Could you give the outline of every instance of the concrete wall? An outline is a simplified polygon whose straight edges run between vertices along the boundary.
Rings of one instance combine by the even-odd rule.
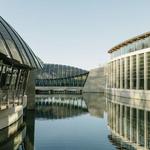
[[[9,126],[18,120],[23,114],[23,106],[21,105],[17,106],[14,106],[16,107],[9,108],[0,112],[0,130],[4,128]]]
[[[34,70],[30,71],[30,72],[27,85],[27,92],[26,90],[27,98],[27,109],[30,110],[34,110],[35,106],[35,82],[36,70]]]
[[[130,99],[142,100],[146,100],[150,101],[150,91],[148,90],[135,90],[121,89],[115,89],[111,88],[113,89],[106,89],[106,94],[108,94],[118,97],[130,98],[128,99],[132,98]]]
[[[100,92],[104,92],[105,88],[105,80],[104,71],[104,67],[100,67],[98,68],[97,68],[90,70],[90,72],[84,87],[83,90],[83,92],[94,92],[98,93]]]

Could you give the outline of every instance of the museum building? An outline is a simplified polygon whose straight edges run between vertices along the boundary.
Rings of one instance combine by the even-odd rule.
[[[18,101],[22,101],[25,96],[26,98],[26,89],[29,75],[32,69],[41,69],[42,65],[39,60],[36,56],[31,49],[20,36],[1,16],[0,19],[0,109],[3,109],[8,108],[17,104],[19,104]]]
[[[150,32],[148,32],[130,39],[123,42],[110,49],[108,52],[110,54],[111,58],[111,59],[107,65],[106,70],[106,78],[107,82],[106,87],[106,93],[118,96],[129,97],[127,98],[146,99],[150,99],[149,93],[150,87]]]

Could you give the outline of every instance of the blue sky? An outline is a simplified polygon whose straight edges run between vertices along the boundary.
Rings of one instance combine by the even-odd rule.
[[[4,0],[0,0],[0,13],[2,17],[16,29],[16,30],[30,46],[33,50],[44,62],[49,63],[54,63],[70,65],[87,69],[95,68],[96,67],[107,62],[109,60],[109,56],[107,53],[108,49],[114,46],[120,42],[127,39],[150,30],[150,20],[149,13],[150,0],[81,0]]]

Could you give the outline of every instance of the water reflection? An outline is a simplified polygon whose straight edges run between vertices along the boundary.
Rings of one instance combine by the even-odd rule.
[[[127,105],[127,108],[120,103],[115,99],[111,98],[110,100],[105,98],[103,94],[91,94],[87,93],[82,95],[37,95],[35,100],[36,104],[35,112],[33,111],[27,111],[24,117],[17,121],[16,123],[5,129],[0,131],[0,150],[45,150],[49,149],[56,150],[97,150],[101,149],[110,150],[115,150],[117,146],[119,148],[123,145],[129,149],[130,144],[123,144],[124,141],[130,141],[130,139],[136,143],[137,139],[137,130],[136,128],[137,118],[134,110],[132,106],[132,112],[129,108],[130,104]],[[143,114],[139,109],[138,114],[141,119],[138,122],[138,140],[142,148],[145,144],[143,130],[145,131],[142,120]],[[147,128],[146,132],[150,130],[147,124]],[[107,120],[107,115],[106,111],[108,111],[108,123]],[[134,117],[131,120],[131,113]],[[110,132],[107,125],[109,125],[111,132]],[[142,106],[140,102],[137,106]],[[133,136],[129,135],[132,131]],[[123,138],[126,134],[126,140]],[[150,115],[146,112],[147,117]],[[146,141],[147,145],[148,145],[148,140]],[[126,112],[126,114],[122,112]]]
[[[84,93],[83,96],[83,98],[85,102],[88,107],[88,111],[90,114],[91,115],[99,118],[103,118],[104,117],[104,113],[105,109],[106,99],[104,95],[103,94],[95,93],[94,94],[88,93]]]
[[[119,148],[124,148],[129,150],[140,149],[150,149],[150,102],[141,100],[123,99],[125,98],[115,97],[109,97],[111,96],[107,97],[107,103],[108,123],[109,128],[110,126],[111,131],[111,135],[109,135],[109,140]]]
[[[109,133],[107,126],[106,118],[107,118],[106,114],[104,115],[106,100],[103,94],[84,94],[82,95],[48,95],[50,96],[41,95],[36,97],[35,132],[35,150],[45,150],[49,149],[58,150],[97,150],[101,149],[110,150],[115,150],[114,146],[110,143],[107,136]]]
[[[0,150],[19,150],[23,148],[24,148],[24,144],[23,142],[25,138],[26,134],[26,126],[24,122],[23,123],[23,118],[20,118],[17,122],[8,127],[3,129],[4,130],[0,130]]]
[[[58,119],[77,116],[80,115],[90,113],[90,115],[102,118],[104,117],[105,105],[105,100],[106,100],[103,94],[95,94],[85,93],[87,94],[79,95],[38,95],[36,97],[36,118]]]
[[[35,119],[33,115],[35,113],[31,112],[27,112],[25,117],[22,117],[17,121],[8,127],[1,130],[0,131],[0,150],[34,150],[34,119]]]
[[[27,111],[25,112],[25,116],[24,120],[26,123],[26,132],[25,143],[24,141],[25,145],[25,149],[22,150],[34,150],[35,148],[35,142],[34,144],[35,136],[34,138],[35,132],[35,112],[33,111]]]
[[[80,115],[85,114],[88,112],[88,109],[86,104],[82,96],[61,95],[46,96],[42,95],[44,96],[37,96],[36,99],[36,118],[40,118],[55,119],[62,119],[76,116]]]

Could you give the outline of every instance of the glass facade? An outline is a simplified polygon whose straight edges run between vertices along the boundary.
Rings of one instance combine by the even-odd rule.
[[[22,102],[23,98],[26,94],[26,89],[28,77],[31,69],[37,69],[42,68],[42,64],[39,61],[39,60],[32,51],[29,47],[14,29],[1,17],[0,18],[0,110],[1,110],[18,105]]]
[[[1,16],[0,18],[0,54],[6,57],[14,60],[20,64],[25,65],[32,68],[41,68],[42,66],[41,62],[39,60],[35,55],[31,49],[20,36]]]
[[[133,58],[133,68],[131,76],[132,74],[132,82],[131,80],[133,87],[133,89],[136,89],[136,77],[137,79],[136,74],[136,55],[134,55]]]
[[[109,50],[113,52],[109,52],[111,53],[111,59],[116,58],[114,57],[118,57],[125,54],[136,51],[143,49],[149,48],[150,46],[150,34],[149,36],[138,40],[136,40],[132,42],[132,40],[126,44],[122,45],[124,44],[120,45],[120,48],[117,48],[116,46],[115,50]]]
[[[150,90],[150,51],[149,49],[145,50],[143,49],[150,47],[150,38],[149,36],[142,39],[141,39],[137,41],[131,42],[127,45],[129,46],[124,46],[119,49],[123,50],[123,47],[124,47],[128,48],[123,52],[129,53],[127,52],[132,52],[134,51],[129,51],[129,47],[137,47],[133,49],[136,50],[142,50],[135,53],[130,53],[127,55],[122,55],[126,53],[122,53],[118,51],[118,50],[111,53],[119,53],[123,56],[111,60],[108,64],[107,67],[107,88],[126,89],[145,90]]]
[[[43,70],[37,75],[36,82],[36,86],[64,86],[79,87],[83,87],[85,83],[88,76],[88,71],[73,67],[63,65],[51,64],[44,64]]]

